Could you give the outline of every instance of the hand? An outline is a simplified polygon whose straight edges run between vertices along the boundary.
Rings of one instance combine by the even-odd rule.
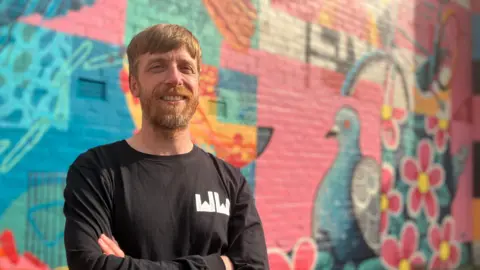
[[[222,259],[224,263],[225,267],[226,270],[231,270],[235,269],[233,267],[233,265],[230,259],[226,256],[221,256]]]
[[[113,255],[119,257],[124,258],[125,256],[124,252],[120,249],[119,245],[113,240],[102,234],[99,239],[98,242],[103,252],[107,255]]]

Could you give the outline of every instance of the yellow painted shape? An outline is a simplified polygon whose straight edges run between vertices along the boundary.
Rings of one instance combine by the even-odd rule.
[[[370,11],[369,14],[369,28],[370,26],[369,33],[369,40],[371,45],[375,47],[379,47],[379,35],[377,26],[376,17],[373,11]]]
[[[317,16],[317,20],[316,20],[319,25],[329,28],[333,28],[333,20],[331,14],[332,16],[333,11],[335,8],[335,4],[336,0],[324,0],[322,6],[321,10]]]
[[[142,114],[140,102],[136,103],[135,104],[134,97],[130,91],[126,92],[128,93],[124,93],[126,102],[136,129],[140,129],[142,124]]]
[[[480,198],[474,198],[472,201],[472,209],[473,229],[473,237],[472,241],[479,241],[480,239],[480,215],[477,214],[480,213]]]
[[[319,14],[318,17],[317,21],[319,25],[327,27],[332,27],[332,21],[330,17],[327,12],[326,12],[322,10]]]

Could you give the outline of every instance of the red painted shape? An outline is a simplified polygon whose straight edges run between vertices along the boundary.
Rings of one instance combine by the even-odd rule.
[[[66,16],[54,18],[49,20],[42,20],[42,17],[38,14],[26,17],[19,20],[26,23],[40,26],[61,32],[90,38],[96,40],[119,45],[124,45],[125,15],[126,17],[127,0],[97,0],[93,6],[86,6],[78,11],[70,11]]]
[[[5,230],[0,236],[0,247],[3,251],[3,253],[11,262],[15,264],[19,261],[19,256],[17,252],[14,237],[12,231],[8,230]]]
[[[470,124],[472,124],[472,97],[468,97],[459,107],[453,114],[452,119],[453,121],[462,122]]]

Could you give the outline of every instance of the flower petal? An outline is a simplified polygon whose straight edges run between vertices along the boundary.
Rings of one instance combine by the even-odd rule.
[[[384,262],[387,266],[395,268],[397,267],[399,263],[401,258],[399,256],[399,248],[397,243],[394,239],[390,237],[386,237],[382,244],[381,251],[381,256]],[[274,268],[270,267],[272,268],[270,269],[276,269]]]
[[[440,228],[435,224],[434,224],[429,228],[428,233],[428,242],[433,251],[439,251],[440,245],[442,240]]]
[[[443,222],[443,240],[450,242],[454,240],[454,222],[453,218],[449,216],[450,217],[446,217]]]
[[[288,257],[282,251],[278,250],[274,249],[276,250],[270,251],[268,253],[268,259],[271,269],[287,270],[291,270],[291,266]]]
[[[428,172],[430,184],[431,187],[437,188],[443,185],[445,176],[443,167],[440,166],[436,164],[429,168]]]
[[[410,214],[415,216],[418,214],[421,204],[423,197],[419,191],[417,187],[410,189],[408,195],[408,202],[407,204],[409,208],[410,212]]]
[[[432,147],[428,140],[427,139],[423,139],[419,144],[417,150],[418,159],[420,166],[421,173],[422,172],[426,172],[428,168],[432,161],[433,156],[432,155]]]
[[[425,194],[425,201],[427,216],[431,218],[432,219],[436,219],[437,216],[439,211],[438,206],[438,201],[436,195],[431,191],[430,191]]]
[[[410,258],[415,252],[417,248],[418,242],[418,231],[414,224],[409,222],[403,227],[403,231],[401,235],[401,258]]]
[[[442,152],[445,150],[448,136],[447,132],[443,130],[438,130],[436,133],[435,140],[435,144],[438,150],[438,151]]]
[[[400,123],[402,123],[406,118],[407,114],[405,109],[404,108],[400,108],[394,107],[392,113],[393,119],[394,119]]]
[[[388,227],[388,221],[389,221],[387,213],[384,210],[380,215],[380,233],[383,234],[386,230]]]
[[[402,208],[401,197],[400,193],[396,191],[391,191],[388,196],[389,202],[389,209],[391,213],[398,214],[401,210]]]
[[[437,117],[429,116],[426,118],[425,125],[425,129],[427,133],[432,134],[436,129],[437,131],[438,126],[438,122],[439,122]]]
[[[398,123],[394,122],[391,120],[384,120],[386,121],[382,121],[381,134],[382,141],[387,149],[393,150],[397,148],[399,144],[400,139],[399,138],[399,130]]]
[[[298,241],[294,251],[293,264],[294,269],[300,270],[301,269],[312,269],[316,259],[316,246],[312,239],[309,239],[305,238]]]
[[[451,244],[450,247],[450,255],[449,260],[451,264],[450,267],[452,267],[454,270],[460,261],[460,250],[458,246],[454,244]]]
[[[416,161],[408,157],[407,157],[402,160],[401,171],[402,179],[406,182],[410,184],[411,184],[415,183],[418,179],[418,173],[419,175],[418,166],[416,162]]]
[[[424,266],[426,262],[426,260],[421,252],[417,252],[410,257],[410,261],[413,267],[414,266],[418,266],[423,268],[425,268],[421,266]]]
[[[432,257],[430,265],[430,268],[428,269],[441,269],[442,263],[440,259],[438,254],[434,254]]]
[[[382,168],[381,188],[382,193],[387,193],[392,188],[393,184],[393,169],[390,167],[392,166],[384,165]]]

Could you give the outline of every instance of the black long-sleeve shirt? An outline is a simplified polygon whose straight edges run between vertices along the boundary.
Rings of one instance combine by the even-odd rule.
[[[65,242],[68,266],[70,270],[103,269],[129,270],[168,269],[225,269],[220,255],[228,256],[236,269],[269,269],[263,228],[249,186],[239,170],[195,146],[191,152],[185,154],[170,156],[156,156],[138,152],[123,140],[90,149],[78,157],[69,168],[64,196],[65,200],[64,213],[66,218],[65,233]],[[98,243],[98,239],[102,233],[115,239],[126,254],[125,258],[104,255]]]

